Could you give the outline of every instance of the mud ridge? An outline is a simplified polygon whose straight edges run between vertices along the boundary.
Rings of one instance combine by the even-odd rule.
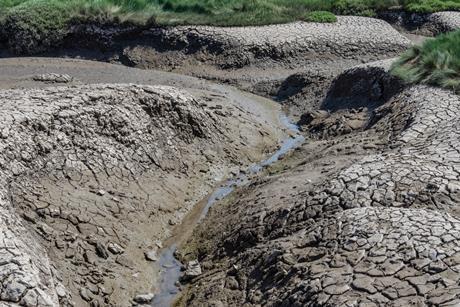
[[[445,90],[421,86],[412,86],[392,94],[367,114],[367,123],[360,129],[343,134],[326,133],[322,139],[308,142],[288,159],[278,165],[268,177],[242,190],[213,210],[204,225],[196,230],[196,236],[184,251],[184,257],[199,259],[204,269],[202,275],[194,280],[182,301],[186,306],[200,306],[205,303],[217,306],[265,305],[274,306],[336,306],[364,304],[370,306],[389,305],[393,306],[430,305],[454,306],[460,302],[460,293],[457,286],[460,279],[459,264],[459,238],[460,222],[458,208],[460,188],[458,120],[459,97]],[[386,63],[368,64],[369,72],[385,69]],[[347,72],[352,75],[363,67]],[[361,80],[359,84],[367,84],[369,80]],[[372,86],[363,88],[372,93]]]
[[[24,306],[109,305],[127,305],[135,295],[151,292],[156,274],[150,260],[169,231],[196,202],[208,193],[217,180],[229,174],[231,169],[238,168],[257,160],[276,143],[276,139],[262,137],[271,133],[268,123],[262,125],[256,115],[242,109],[234,110],[235,106],[215,104],[218,100],[198,98],[186,91],[172,87],[109,84],[50,87],[44,89],[6,90],[0,92],[0,103],[2,107],[1,139],[2,205],[0,213],[3,227],[1,231],[2,262],[0,268],[2,291],[0,301]],[[247,151],[243,158],[239,156],[242,151]],[[254,135],[254,130],[261,132],[260,136]]]

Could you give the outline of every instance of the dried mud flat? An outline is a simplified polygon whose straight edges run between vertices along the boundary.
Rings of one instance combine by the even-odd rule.
[[[341,17],[335,26],[303,23],[262,27],[240,28],[182,27],[147,31],[141,43],[113,41],[122,49],[102,59],[147,68],[161,68],[194,76],[131,68],[106,63],[60,58],[0,58],[0,103],[2,111],[0,126],[0,165],[1,177],[0,304],[7,306],[125,306],[149,304],[161,281],[157,263],[168,237],[177,232],[191,233],[176,255],[187,267],[176,306],[418,306],[459,305],[460,223],[456,206],[460,201],[459,130],[460,97],[447,91],[423,86],[406,87],[387,73],[393,57],[413,44],[384,21],[369,18]],[[252,176],[247,171],[250,166],[267,158],[290,134],[280,119],[282,107],[271,100],[196,77],[234,84],[245,90],[277,98],[298,123],[306,141],[295,150],[276,157],[280,160]],[[249,182],[216,203],[200,224],[187,222],[191,213],[225,179],[239,174],[249,177]],[[438,22],[455,26],[450,12]],[[146,46],[145,38],[162,37],[158,42]],[[381,59],[387,60],[355,66],[360,63]]]

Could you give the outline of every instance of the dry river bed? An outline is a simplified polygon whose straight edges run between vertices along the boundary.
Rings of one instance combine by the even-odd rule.
[[[297,23],[247,28],[182,27],[149,29],[133,39],[127,39],[124,30],[83,27],[83,32],[68,34],[75,39],[95,29],[93,40],[111,38],[106,51],[72,48],[52,51],[57,55],[93,57],[100,60],[152,69],[146,70],[93,61],[40,57],[0,59],[0,178],[1,261],[0,266],[0,304],[7,306],[127,306],[138,305],[171,306],[453,306],[460,303],[460,226],[458,205],[460,192],[458,96],[448,91],[421,86],[407,86],[387,73],[394,57],[431,34],[458,28],[458,13],[446,12],[422,17],[390,15],[401,28],[411,18],[412,25],[424,24],[420,31],[400,33],[383,20],[342,15],[336,24]],[[240,87],[214,83],[197,77],[206,78]],[[278,99],[282,105],[262,96]]]

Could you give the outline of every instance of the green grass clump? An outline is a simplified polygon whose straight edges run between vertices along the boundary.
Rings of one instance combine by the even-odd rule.
[[[327,11],[313,11],[308,13],[307,13],[305,17],[305,21],[311,22],[326,23],[333,23],[337,21],[337,17],[332,13]]]
[[[39,45],[42,47],[50,46],[57,41],[61,40],[66,33],[67,24],[70,18],[70,14],[61,3],[56,2],[35,1],[31,3],[23,3],[13,7],[4,18],[2,22],[3,26],[3,32],[7,33],[7,37],[13,50],[18,53],[25,53],[30,50],[39,49]]]
[[[5,15],[11,14],[20,7],[24,10],[33,10],[38,6],[43,7],[48,5],[52,9],[58,9],[64,13],[64,17],[94,18],[94,16],[107,16],[126,21],[144,22],[154,16],[158,23],[166,25],[175,24],[207,24],[228,26],[233,25],[259,25],[294,21],[303,19],[308,12],[319,11],[325,11],[341,15],[350,15],[373,16],[376,12],[396,6],[415,12],[431,12],[443,10],[460,10],[460,0],[0,0],[0,19],[5,19]]]
[[[433,85],[451,89],[458,93],[460,92],[460,31],[455,31],[427,41],[421,46],[417,46],[412,48],[402,56],[393,66],[391,70],[392,74],[399,77],[408,83],[419,83]]]
[[[405,0],[405,7],[408,11],[413,12],[424,13],[428,13],[440,11],[449,11],[451,10],[456,11],[460,10],[460,0]]]
[[[371,16],[375,15],[375,11],[373,3],[368,0],[338,0],[333,2],[332,10],[336,13],[342,15],[354,15]]]
[[[0,39],[8,42],[9,49],[19,54],[29,54],[38,53],[61,42],[68,32],[72,24],[80,22],[117,23],[129,22],[143,24],[151,20],[153,12],[148,10],[149,1],[143,0],[132,1],[124,0],[13,0],[0,0]]]

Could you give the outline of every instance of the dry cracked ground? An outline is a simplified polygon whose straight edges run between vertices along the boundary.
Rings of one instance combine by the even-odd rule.
[[[460,180],[458,119],[459,97],[447,91],[419,86],[414,86],[403,90],[375,109],[366,112],[367,120],[362,122],[358,133],[336,128],[357,122],[356,114],[342,114],[335,119],[323,118],[322,129],[335,130],[334,137],[322,138],[299,149],[270,175],[242,191],[220,207],[216,207],[209,217],[209,222],[198,227],[198,240],[192,240],[184,257],[198,256],[206,269],[204,274],[193,282],[186,295],[186,305],[198,306],[211,301],[214,305],[327,306],[457,306],[460,302],[460,253],[459,240],[460,220],[457,206],[460,199]],[[312,121],[310,133],[317,137],[318,124]],[[347,72],[350,78],[356,78],[356,71]],[[375,67],[359,68],[369,70],[372,76]],[[222,211],[230,215],[222,219]]]
[[[182,291],[174,304],[183,306],[455,306],[460,304],[460,195],[460,97],[446,90],[420,86],[407,86],[387,73],[394,57],[410,47],[415,34],[434,34],[459,28],[460,13],[446,12],[428,16],[386,16],[394,25],[372,18],[342,17],[333,25],[299,23],[263,27],[237,28],[185,27],[146,30],[138,40],[122,40],[112,32],[112,52],[82,53],[83,59],[88,57],[145,68],[167,70],[192,76],[75,59],[51,58],[0,58],[0,167],[1,176],[0,237],[0,306],[130,306],[149,302],[150,295],[133,300],[139,294],[156,293],[161,279],[156,263],[165,241],[175,231],[193,232],[176,256],[185,264],[190,262],[201,271],[181,286]],[[299,125],[306,142],[251,178],[251,182],[215,204],[201,224],[181,226],[181,222],[221,181],[246,170],[249,165],[267,158],[290,133],[280,120],[284,108]],[[274,101],[239,90],[245,90],[282,101],[283,108]],[[61,50],[49,53],[78,56],[78,51]],[[196,76],[232,84],[239,88],[206,81]]]
[[[3,112],[1,128],[2,163],[2,225],[9,225],[2,229],[2,259],[0,270],[2,277],[1,300],[28,306],[50,306],[71,304],[82,305],[87,301],[96,304],[123,305],[140,292],[150,292],[155,273],[153,265],[145,259],[144,252],[156,251],[170,229],[196,201],[204,197],[217,182],[232,171],[259,159],[276,144],[279,123],[244,109],[244,105],[233,105],[221,94],[211,93],[199,98],[184,90],[166,86],[110,85],[102,84],[1,91],[0,99]],[[278,107],[268,104],[264,108],[276,113]]]

